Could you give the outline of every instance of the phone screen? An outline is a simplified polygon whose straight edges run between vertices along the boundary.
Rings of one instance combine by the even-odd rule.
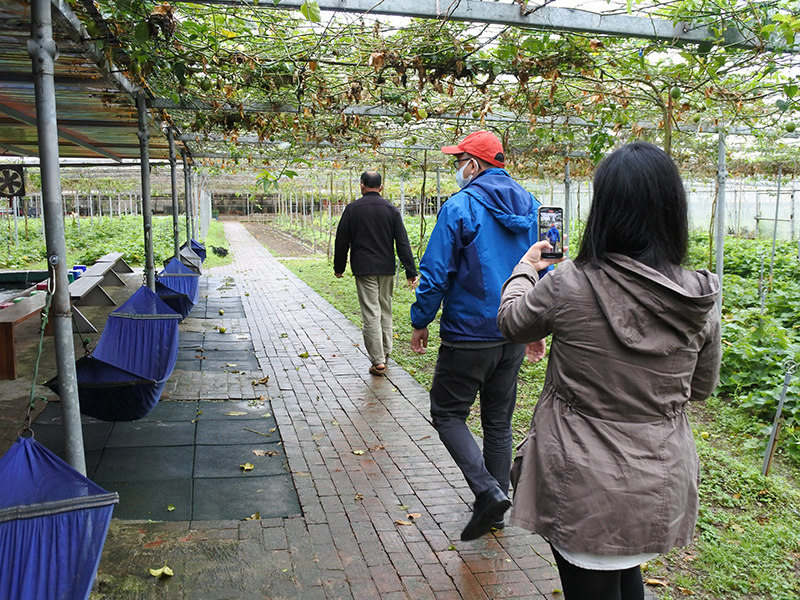
[[[561,258],[563,255],[563,211],[562,207],[542,206],[538,209],[538,215],[539,241],[544,240],[548,240],[553,248],[551,252],[542,252],[542,258]]]

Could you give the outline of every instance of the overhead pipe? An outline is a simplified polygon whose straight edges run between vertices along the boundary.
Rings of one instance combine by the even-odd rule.
[[[36,109],[36,118],[41,175],[43,219],[50,276],[55,285],[51,305],[50,316],[53,327],[61,412],[65,436],[67,462],[81,474],[86,475],[86,469],[74,348],[63,214],[61,209],[62,195],[59,164],[58,133],[54,78],[54,63],[59,53],[53,37],[51,6],[50,0],[31,0],[31,36],[26,46],[32,61]]]

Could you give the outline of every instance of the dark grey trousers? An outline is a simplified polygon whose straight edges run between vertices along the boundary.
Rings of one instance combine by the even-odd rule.
[[[468,349],[440,346],[430,394],[432,422],[445,446],[463,473],[468,484],[475,495],[497,486],[508,495],[513,443],[511,421],[516,401],[517,377],[525,352],[525,345],[509,343],[494,347],[478,349]],[[480,398],[481,419],[483,431],[483,451],[478,445],[466,424],[470,409],[479,392]]]

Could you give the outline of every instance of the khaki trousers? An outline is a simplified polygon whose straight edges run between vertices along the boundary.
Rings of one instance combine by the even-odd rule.
[[[393,341],[392,320],[392,298],[394,282],[394,275],[355,276],[359,302],[361,309],[363,324],[363,336],[366,350],[373,365],[385,364],[387,356],[391,353]]]

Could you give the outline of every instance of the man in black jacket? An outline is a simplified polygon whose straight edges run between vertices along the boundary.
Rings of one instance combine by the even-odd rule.
[[[362,197],[347,206],[339,222],[335,239],[334,271],[336,278],[342,278],[349,250],[351,269],[355,277],[359,301],[362,313],[364,343],[372,364],[369,370],[370,374],[381,375],[386,372],[386,361],[391,351],[393,342],[391,305],[395,271],[395,248],[404,268],[409,286],[414,287],[419,280],[408,237],[399,211],[388,201],[380,195],[383,189],[381,175],[374,171],[366,171],[361,175],[360,182]]]

